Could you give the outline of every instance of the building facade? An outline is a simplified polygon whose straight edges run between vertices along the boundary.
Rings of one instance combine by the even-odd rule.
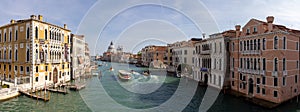
[[[166,68],[166,65],[164,63],[164,58],[166,54],[167,48],[167,46],[158,46],[150,45],[145,47],[140,51],[142,55],[142,65],[145,66],[150,67],[148,66],[155,68]]]
[[[299,82],[299,43],[300,31],[287,28],[285,26],[273,24],[274,18],[273,16],[268,16],[266,22],[255,19],[251,19],[241,30],[239,25],[236,26],[236,32],[237,36],[231,39],[231,54],[233,58],[231,58],[231,89],[244,94],[249,97],[252,97],[266,100],[272,102],[276,103],[280,103],[287,100],[292,98],[300,93],[299,91],[300,87]]]
[[[18,20],[13,20],[8,24],[0,27],[0,68],[0,75],[3,80],[10,81],[16,78],[20,81],[17,82],[28,83],[33,87],[43,86],[46,84],[58,84],[62,82],[70,81],[70,61],[71,63],[70,54],[70,39],[71,31],[67,29],[67,24],[62,27],[43,21],[43,16],[39,15],[40,16],[31,15],[30,19]]]

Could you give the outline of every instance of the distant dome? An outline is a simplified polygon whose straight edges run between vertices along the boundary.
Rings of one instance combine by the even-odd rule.
[[[116,52],[115,48],[113,44],[113,42],[111,42],[108,48],[107,52],[110,52],[115,53]]]

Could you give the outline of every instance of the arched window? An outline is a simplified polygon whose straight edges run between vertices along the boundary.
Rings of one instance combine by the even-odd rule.
[[[38,82],[38,77],[37,78],[36,76],[35,81]]]
[[[283,49],[286,49],[286,37],[283,37]]]
[[[276,71],[277,73],[278,69],[278,59],[276,58],[274,58],[274,71]]]
[[[35,30],[35,36],[37,40],[38,38],[38,27],[36,27]]]
[[[26,34],[26,38],[29,39],[29,35],[30,31],[29,32],[29,28],[28,26]]]
[[[18,50],[16,50],[15,53],[15,61],[19,60],[18,59]]]
[[[45,40],[47,40],[48,39],[47,34],[47,29],[45,29]]]
[[[38,59],[38,50],[36,48],[36,59]]]
[[[18,39],[18,31],[16,29],[15,34],[15,41],[19,40]]]
[[[36,72],[38,72],[39,68],[38,70],[38,66],[36,66]]]
[[[274,38],[274,49],[277,49],[278,47],[278,37],[276,35]]]
[[[26,61],[28,62],[30,59],[30,54],[29,49],[27,49],[26,54]]]

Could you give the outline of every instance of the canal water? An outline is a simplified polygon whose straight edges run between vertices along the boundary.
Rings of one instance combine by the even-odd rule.
[[[153,71],[156,75],[147,76],[139,75],[133,75],[131,81],[122,81],[118,79],[117,69],[133,70],[140,73],[149,69],[135,67],[134,65],[105,63],[98,69],[102,71],[102,78],[96,77],[86,80],[87,84],[86,88],[78,92],[70,91],[70,93],[65,95],[55,93],[51,93],[51,100],[48,102],[38,101],[24,96],[20,96],[16,98],[1,102],[0,103],[0,111],[25,111],[46,112],[50,111],[65,112],[71,112],[75,111],[80,112],[101,111],[108,112],[115,112],[152,111],[165,112],[170,111],[175,112],[179,111],[190,112],[198,112],[204,94],[207,89],[206,87],[198,86],[193,93],[192,89],[197,83],[191,80],[185,80],[158,73],[165,73],[165,71]],[[278,107],[273,109],[269,109],[258,106],[243,100],[242,98],[237,98],[226,94],[220,93],[213,105],[209,108],[208,112],[284,112],[297,112],[300,108],[300,104],[296,103],[296,100],[283,104]],[[111,66],[115,67],[114,71],[108,70]],[[178,92],[178,89],[183,87],[185,88]],[[179,83],[182,81],[186,81],[186,83]],[[175,98],[183,98],[179,100]]]

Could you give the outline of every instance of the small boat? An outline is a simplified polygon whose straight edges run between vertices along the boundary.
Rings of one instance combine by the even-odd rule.
[[[21,94],[18,92],[18,88],[3,88],[1,89],[0,90],[0,101],[6,100],[12,98],[16,97]]]
[[[143,74],[145,76],[149,76],[150,74],[150,72],[148,71],[144,71]]]
[[[119,72],[118,76],[121,80],[126,81],[130,80],[131,78],[131,74],[133,74],[129,72],[124,70],[119,70]]]
[[[115,71],[114,70],[111,66],[109,70],[111,71]]]

